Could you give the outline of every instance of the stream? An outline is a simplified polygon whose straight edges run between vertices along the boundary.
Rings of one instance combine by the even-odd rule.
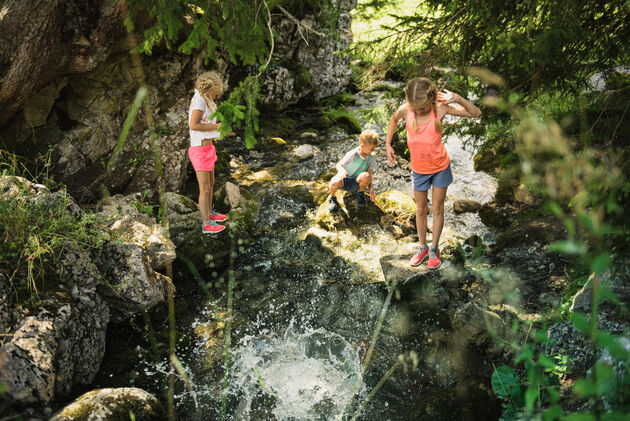
[[[213,273],[208,281],[211,296],[201,293],[195,280],[178,283],[176,311],[178,338],[176,353],[188,380],[176,379],[174,400],[178,419],[187,420],[350,420],[474,419],[470,414],[483,405],[467,387],[471,384],[489,387],[484,375],[491,372],[491,363],[472,349],[458,350],[448,336],[450,320],[438,305],[390,301],[380,260],[386,255],[411,255],[418,245],[407,237],[400,239],[377,222],[358,224],[351,229],[326,230],[316,222],[317,206],[295,193],[295,188],[310,189],[323,172],[333,167],[346,151],[357,145],[358,135],[349,135],[335,127],[311,139],[287,139],[288,146],[275,165],[291,159],[292,148],[311,142],[320,152],[296,165],[286,165],[273,183],[257,184],[253,189],[261,205],[254,236],[249,242],[235,241],[234,286],[229,375],[224,379],[227,287],[230,279],[227,273]],[[473,234],[492,244],[496,234],[484,226],[476,213],[453,214],[453,201],[468,198],[484,204],[493,199],[497,181],[486,174],[473,171],[472,151],[465,149],[463,140],[454,134],[445,138],[455,181],[448,189],[441,245],[461,243]],[[134,367],[122,373],[114,358],[108,355],[96,383],[96,387],[136,385],[162,397],[167,389],[169,362],[151,360],[145,346],[138,344],[127,356]],[[409,166],[390,167],[383,152],[387,120],[366,123],[363,112],[386,103],[399,104],[380,91],[357,93],[355,103],[347,109],[358,114],[363,128],[372,128],[379,134],[380,146],[376,149],[378,170],[373,176],[376,193],[395,189],[411,195]],[[247,166],[262,171],[260,154],[233,158],[234,166]],[[381,327],[371,350],[376,328]]]

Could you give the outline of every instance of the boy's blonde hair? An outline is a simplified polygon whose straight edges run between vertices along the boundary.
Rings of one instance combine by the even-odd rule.
[[[195,87],[208,103],[213,103],[210,99],[205,97],[204,91],[210,88],[213,91],[217,94],[215,98],[218,98],[225,92],[226,88],[225,83],[222,76],[219,72],[213,70],[202,73],[198,76],[195,83]]]
[[[379,143],[379,140],[377,135],[373,130],[369,129],[362,131],[359,137],[359,142],[365,145],[368,145],[376,147]]]
[[[405,89],[407,103],[411,106],[412,110],[420,107],[428,103],[431,103],[433,113],[437,113],[437,87],[432,81],[426,78],[420,77],[409,80]],[[437,132],[442,133],[443,126],[437,117],[435,120],[435,128]],[[413,127],[417,132],[417,125],[415,117],[413,123]]]

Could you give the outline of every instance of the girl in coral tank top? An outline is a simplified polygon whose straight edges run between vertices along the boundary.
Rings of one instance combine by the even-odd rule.
[[[392,166],[396,164],[394,151],[390,144],[399,120],[405,117],[407,132],[407,142],[410,153],[414,199],[416,203],[416,222],[419,241],[418,249],[409,262],[413,266],[418,266],[429,256],[428,269],[436,269],[440,267],[439,241],[444,221],[444,204],[447,188],[453,180],[448,154],[442,142],[442,120],[446,114],[463,117],[479,117],[482,113],[476,106],[456,93],[445,90],[438,92],[436,86],[428,78],[414,78],[408,82],[406,89],[406,102],[392,116],[387,130],[386,145],[387,158]],[[432,186],[432,207],[433,217],[432,246],[430,250],[426,243],[428,203],[428,190]],[[459,105],[451,106],[454,102]]]

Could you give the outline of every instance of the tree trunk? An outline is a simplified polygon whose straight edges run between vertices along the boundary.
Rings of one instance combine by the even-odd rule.
[[[123,21],[127,11],[126,3],[120,1],[113,4],[108,0],[91,1],[87,0],[64,1],[58,0],[6,0],[0,7],[0,126],[24,106],[26,102],[42,88],[60,76],[87,72],[92,70],[113,52],[127,47],[123,41],[125,32]]]

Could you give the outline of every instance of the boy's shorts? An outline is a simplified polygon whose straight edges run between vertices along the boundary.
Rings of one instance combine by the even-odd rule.
[[[359,188],[359,184],[356,179],[356,177],[345,177],[343,180],[343,185],[340,189],[345,190],[351,192],[357,192]]]
[[[453,177],[449,163],[447,168],[439,172],[431,174],[421,174],[417,173],[412,170],[413,191],[427,191],[432,186],[439,188],[444,188],[449,186],[453,181]]]

